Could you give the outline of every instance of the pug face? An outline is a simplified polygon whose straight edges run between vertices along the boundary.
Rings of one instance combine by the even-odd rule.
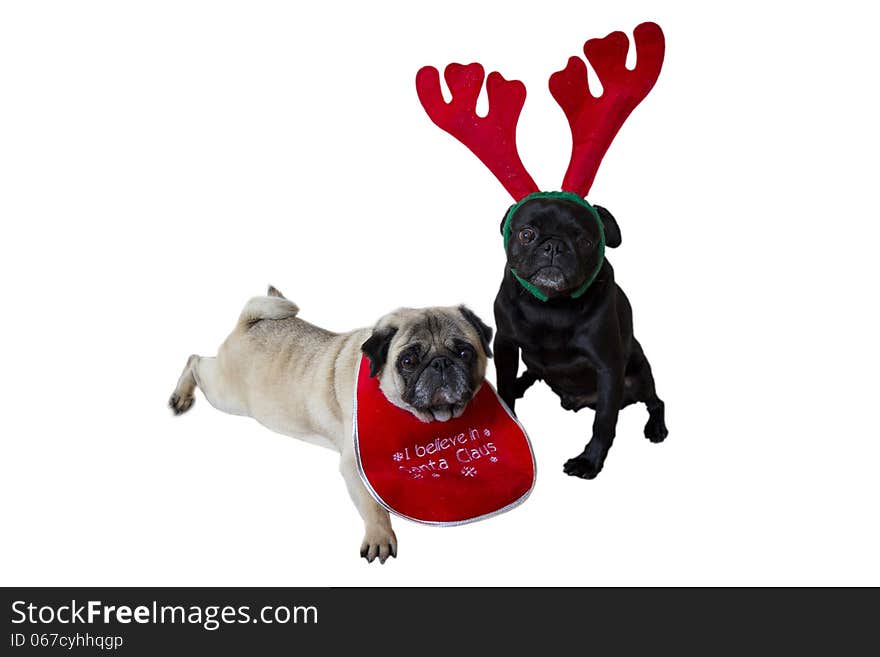
[[[380,319],[371,336],[361,347],[370,362],[370,375],[379,377],[381,390],[389,401],[413,414],[423,422],[444,421],[460,416],[484,379],[487,360],[491,355],[490,344],[492,330],[469,309],[462,306],[419,309],[400,309]]]
[[[537,198],[524,202],[511,218],[509,239],[506,246],[508,266],[550,298],[566,296],[581,286],[600,264],[600,229],[595,217],[586,207],[568,200],[553,198]],[[606,246],[614,247],[620,244],[619,229],[613,217],[603,208],[595,206],[605,230]]]

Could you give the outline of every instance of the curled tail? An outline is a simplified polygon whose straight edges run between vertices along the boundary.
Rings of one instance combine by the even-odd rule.
[[[300,310],[297,305],[284,297],[278,289],[270,285],[266,296],[252,297],[245,306],[239,318],[239,325],[247,328],[262,320],[278,320],[294,318]]]

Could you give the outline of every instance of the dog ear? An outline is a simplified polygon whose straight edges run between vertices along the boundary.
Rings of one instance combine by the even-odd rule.
[[[503,237],[504,233],[504,229],[508,214],[515,204],[510,206],[504,214],[501,221],[500,226],[500,231]]]
[[[395,327],[386,327],[379,329],[375,329],[371,336],[362,344],[361,349],[370,361],[370,378],[375,377],[386,363],[391,342],[398,329]]]
[[[492,353],[490,345],[493,333],[493,329],[482,321],[475,313],[465,306],[461,305],[459,310],[465,319],[472,325],[479,335],[482,347],[487,357],[492,358]]]
[[[619,227],[613,215],[605,208],[601,206],[593,205],[598,214],[603,224],[605,235],[606,246],[610,248],[615,248],[620,246],[622,239]]]

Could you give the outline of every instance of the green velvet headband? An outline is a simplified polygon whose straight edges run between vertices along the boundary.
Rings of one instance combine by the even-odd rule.
[[[571,298],[576,299],[583,295],[596,278],[603,265],[605,248],[605,236],[604,227],[596,209],[582,197],[572,192],[556,191],[552,192],[534,192],[524,197],[511,207],[506,215],[502,231],[505,248],[510,238],[510,226],[513,215],[527,201],[538,198],[545,198],[562,199],[574,202],[586,208],[595,219],[599,230],[600,239],[599,244],[599,257],[597,265],[587,280],[571,294]],[[512,267],[511,272],[518,282],[529,292],[539,300],[545,302],[549,299],[541,290],[520,276]]]

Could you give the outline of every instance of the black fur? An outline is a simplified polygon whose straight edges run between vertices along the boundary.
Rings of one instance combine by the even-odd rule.
[[[605,235],[606,247],[611,248],[616,248],[621,245],[622,239],[620,229],[614,217],[608,210],[601,206],[595,205],[594,208],[602,221]]]
[[[494,344],[498,393],[513,411],[515,402],[536,380],[544,380],[560,398],[563,408],[576,411],[584,407],[595,409],[592,437],[582,453],[565,463],[566,474],[591,479],[600,472],[614,438],[619,410],[629,404],[644,401],[650,414],[644,435],[653,442],[660,442],[667,436],[663,402],[657,397],[650,365],[633,333],[632,314],[628,299],[615,282],[612,266],[606,259],[593,283],[579,299],[570,296],[598,264],[596,241],[599,228],[587,209],[562,199],[536,199],[523,204],[511,220],[510,238],[506,247],[508,262],[494,306],[497,328]],[[606,236],[607,248],[621,244],[620,229],[610,212],[596,205]],[[545,303],[528,292],[511,274],[511,267],[550,297]],[[517,379],[520,353],[527,370]]]
[[[364,342],[361,348],[363,353],[367,356],[370,362],[370,377],[374,377],[380,373],[387,360],[390,344],[398,329],[395,327],[387,327],[373,331],[375,332]]]

